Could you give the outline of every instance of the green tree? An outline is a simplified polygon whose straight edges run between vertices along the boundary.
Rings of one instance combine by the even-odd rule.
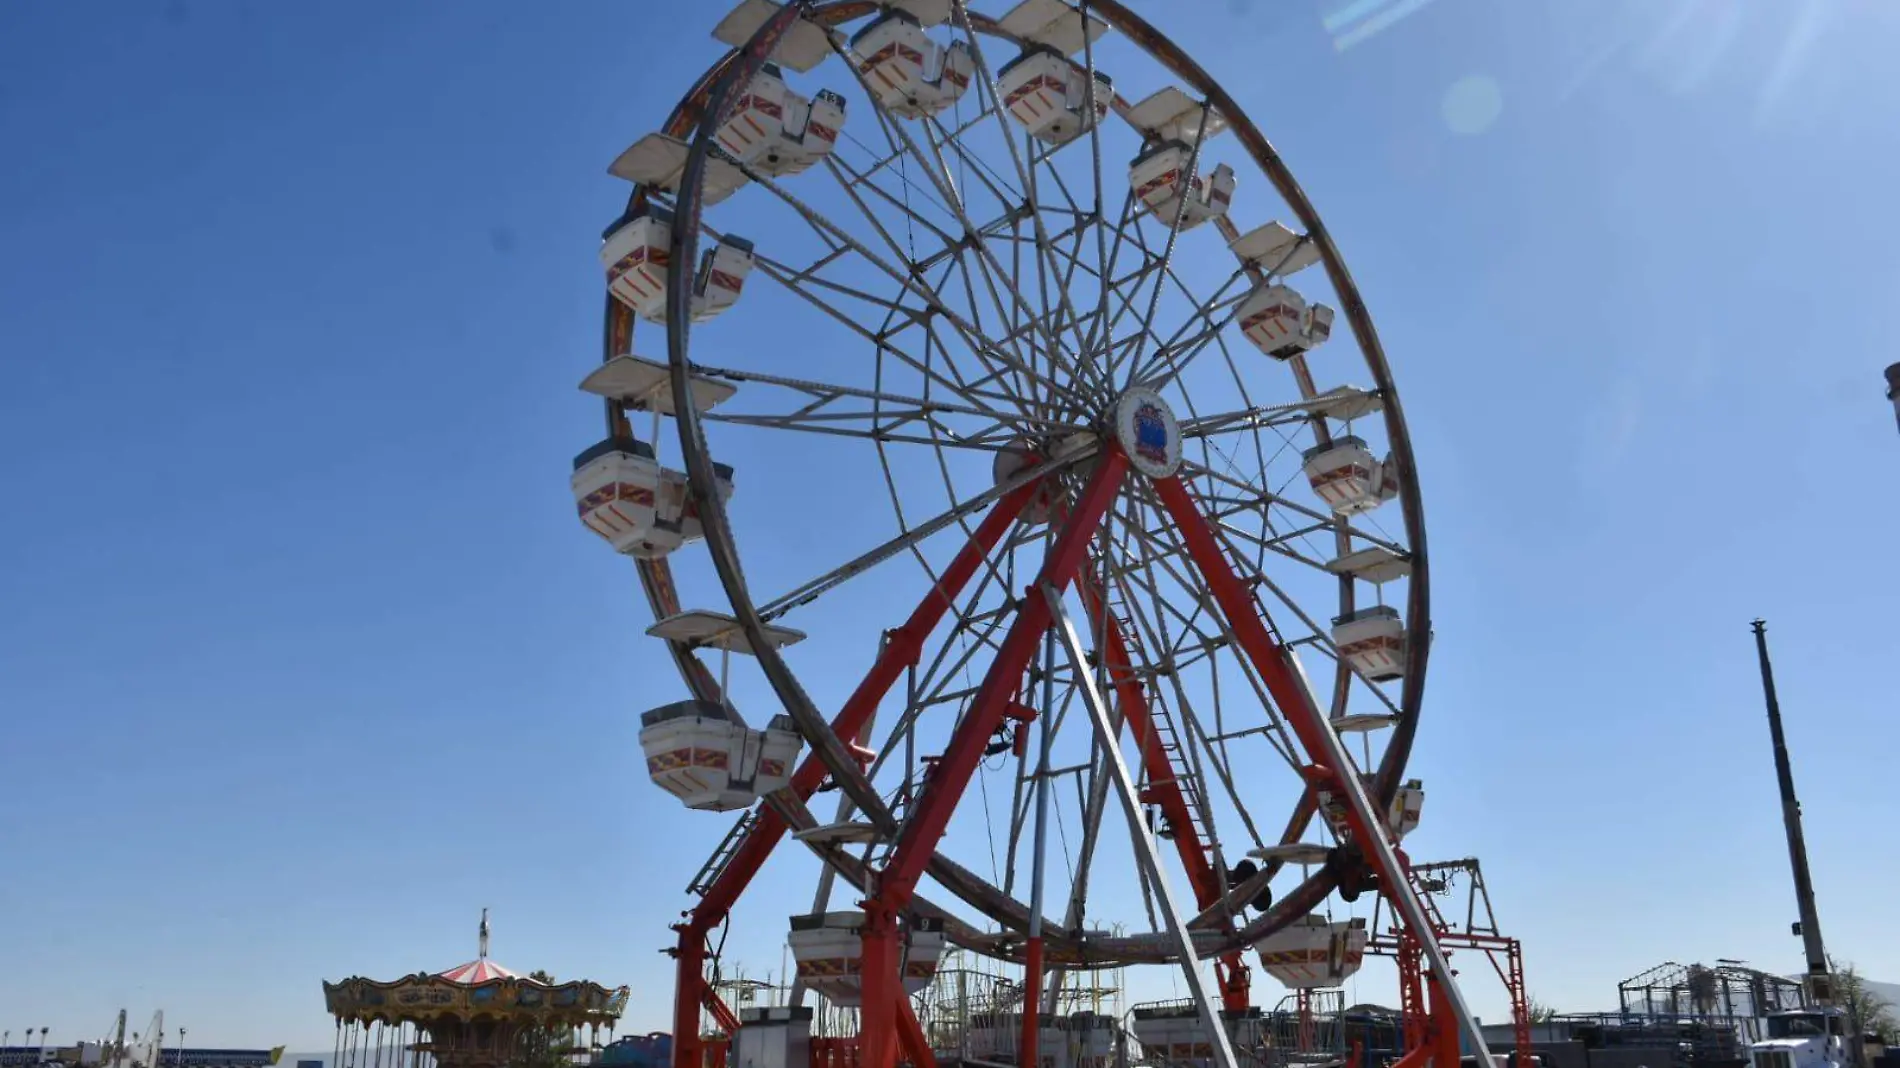
[[[1891,1003],[1871,989],[1852,963],[1830,957],[1829,964],[1833,975],[1838,1003],[1846,1010],[1850,1027],[1856,1034],[1865,1033],[1879,1034],[1888,1043],[1900,1043],[1900,1017]]]
[[[572,1029],[564,1026],[549,1025],[524,1028],[517,1036],[514,1055],[509,1061],[509,1068],[571,1068],[570,1057],[577,1051]],[[557,983],[552,975],[543,970],[535,970],[529,974],[528,978],[545,986],[552,986]]]
[[[1534,1024],[1547,1023],[1556,1017],[1557,1011],[1554,1007],[1540,1001],[1533,996],[1527,996],[1527,1012],[1529,1021]]]

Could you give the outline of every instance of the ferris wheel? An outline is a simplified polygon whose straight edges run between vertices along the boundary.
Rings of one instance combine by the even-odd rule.
[[[1398,843],[1420,818],[1424,787],[1406,776],[1428,663],[1430,586],[1423,510],[1399,394],[1366,308],[1315,209],[1257,126],[1209,74],[1144,20],[1113,0],[1025,0],[993,16],[955,0],[743,0],[713,32],[726,48],[657,130],[637,139],[609,168],[634,188],[601,247],[608,285],[603,360],[581,387],[605,400],[607,438],[577,457],[572,482],[582,522],[631,558],[684,687],[641,720],[649,776],[692,810],[741,811],[688,889],[700,898],[679,933],[674,1065],[699,1068],[701,1006],[736,1028],[706,980],[707,941],[786,837],[821,859],[823,876],[788,921],[803,992],[857,1010],[867,1065],[929,1060],[908,996],[928,985],[945,944],[1023,967],[1023,1064],[1034,1062],[1038,1013],[1072,972],[1142,965],[1178,967],[1223,1064],[1232,1064],[1257,967],[1294,990],[1338,985],[1358,968],[1369,932],[1346,912],[1361,893],[1383,893],[1439,978],[1449,974],[1404,878]],[[1481,1041],[1448,979],[1433,983],[1435,1012]]]

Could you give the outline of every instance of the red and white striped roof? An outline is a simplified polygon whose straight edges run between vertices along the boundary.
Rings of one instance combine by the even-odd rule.
[[[513,978],[521,978],[518,974],[483,956],[436,975],[441,978],[452,982],[472,985],[498,979]]]

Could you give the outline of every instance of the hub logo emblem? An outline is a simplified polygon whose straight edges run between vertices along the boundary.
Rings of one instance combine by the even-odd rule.
[[[1180,427],[1169,405],[1155,391],[1137,387],[1125,393],[1118,399],[1112,414],[1113,431],[1116,442],[1133,467],[1150,478],[1170,478],[1180,466],[1182,447]]]
[[[1134,411],[1135,451],[1142,458],[1154,464],[1166,464],[1168,460],[1168,449],[1169,439],[1168,428],[1161,409],[1153,403],[1142,403]]]

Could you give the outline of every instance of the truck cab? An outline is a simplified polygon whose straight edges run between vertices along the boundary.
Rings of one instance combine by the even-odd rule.
[[[1770,1014],[1767,1019],[1767,1038],[1752,1044],[1749,1049],[1751,1068],[1848,1068],[1850,1059],[1846,1013],[1838,1007],[1812,1007]]]

